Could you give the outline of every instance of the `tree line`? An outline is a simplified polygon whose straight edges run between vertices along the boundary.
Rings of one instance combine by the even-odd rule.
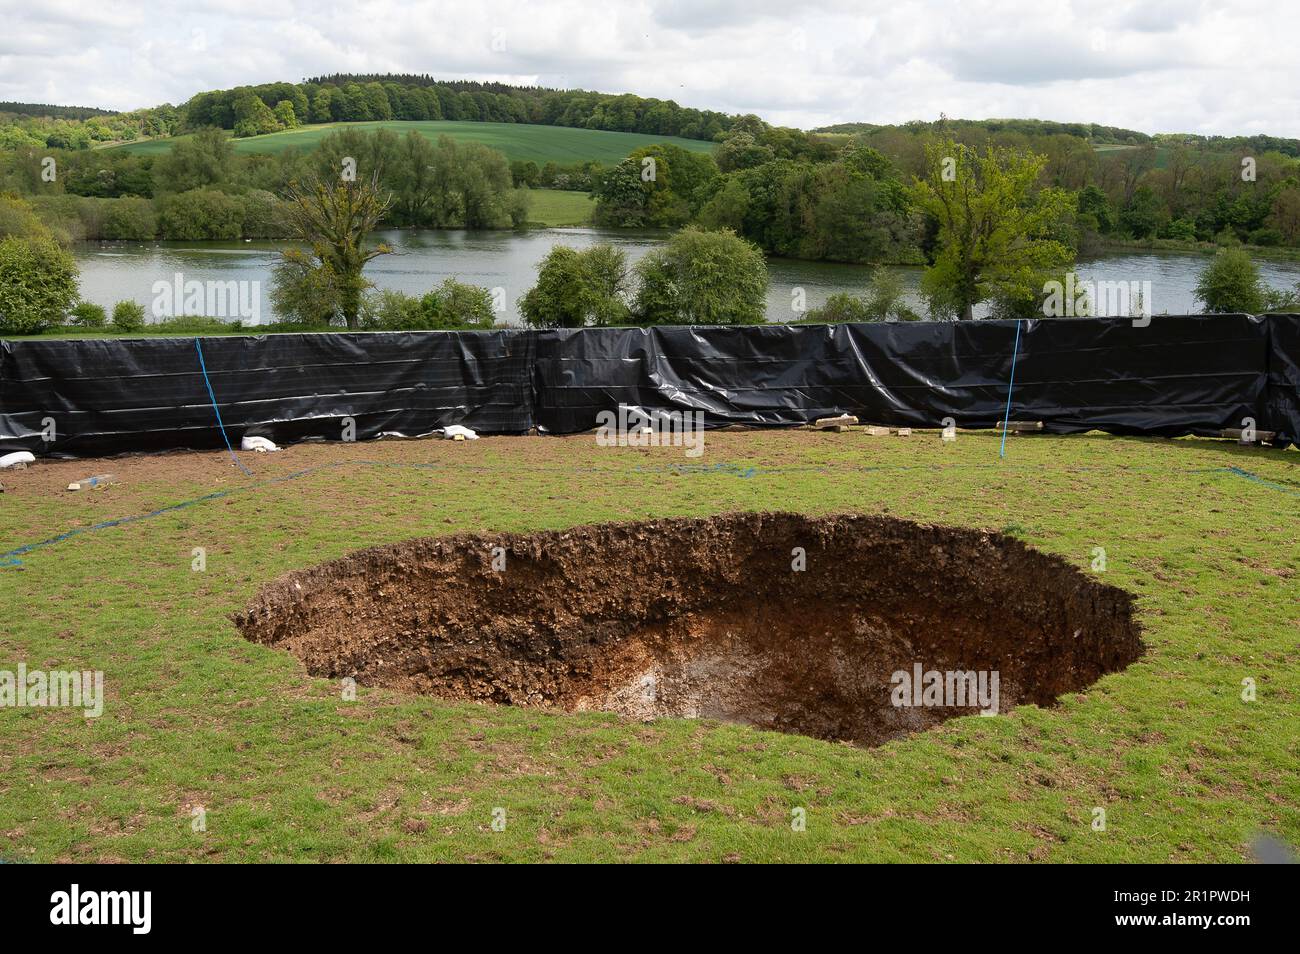
[[[0,188],[25,196],[48,227],[64,241],[97,240],[146,241],[156,239],[197,241],[292,237],[284,195],[291,182],[313,172],[341,169],[345,156],[353,161],[362,176],[378,170],[380,187],[394,199],[379,225],[397,227],[494,229],[514,227],[527,221],[528,191],[518,187],[504,155],[481,144],[379,130],[342,129],[329,134],[311,154],[288,150],[276,155],[237,155],[226,132],[210,127],[176,142],[170,151],[155,158],[120,152],[57,152],[50,155],[54,166],[45,165],[46,153],[29,147],[0,156]],[[45,169],[53,168],[53,179],[46,182]]]
[[[464,81],[436,80],[426,75],[394,74],[329,74],[295,83],[278,82],[199,92],[179,107],[170,104],[122,113],[62,107],[36,107],[29,104],[0,104],[0,150],[27,146],[82,150],[97,144],[168,136],[214,126],[244,138],[311,124],[342,122],[405,120],[412,121],[449,120],[537,124],[671,136],[711,141],[730,130],[737,117],[722,112],[684,107],[674,101],[636,95]],[[790,129],[789,135],[805,139],[807,134]]]
[[[988,134],[1012,133],[1039,136],[1063,134],[1088,140],[1094,144],[1142,144],[1152,141],[1152,137],[1139,131],[1093,123],[1073,122],[1061,122],[1033,119],[1002,119],[968,120],[945,118],[931,122],[916,120],[902,124],[900,128],[916,133],[946,135],[976,132]],[[814,129],[816,133],[862,135],[890,127],[878,124],[862,123],[842,123]]]
[[[938,250],[921,283],[932,318],[969,319],[977,304],[991,301],[999,317],[1042,317],[1050,278],[1071,264],[1070,250],[1052,237],[1052,223],[1064,195],[1059,190],[1030,194],[1041,158],[1011,153],[963,153],[948,143],[935,145],[935,174],[913,184],[913,199],[939,219]],[[479,330],[493,327],[502,303],[491,290],[449,279],[421,296],[375,289],[363,274],[366,263],[393,250],[370,236],[395,199],[381,188],[378,170],[368,178],[342,175],[326,166],[290,183],[286,198],[291,236],[303,245],[284,250],[273,272],[271,299],[282,321],[258,330],[324,330],[335,327],[365,330]],[[527,323],[535,328],[678,324],[755,324],[767,320],[768,269],[761,249],[727,229],[708,231],[688,225],[630,268],[625,252],[605,243],[582,250],[556,245],[541,263],[536,284],[517,301]],[[107,325],[106,309],[78,299],[76,262],[24,200],[0,194],[0,332],[31,333],[68,325],[95,329]],[[1265,286],[1249,256],[1239,249],[1223,249],[1202,271],[1196,293],[1209,312],[1293,310],[1300,306],[1300,288],[1283,294]],[[916,320],[920,316],[905,303],[898,277],[878,267],[862,297],[840,294],[799,320],[807,322]],[[112,330],[137,333],[144,325],[143,307],[126,300],[113,309]],[[230,327],[212,318],[184,316],[162,321],[163,330],[208,333]],[[961,156],[955,176],[946,176],[945,152]],[[1081,300],[1077,315],[1089,314],[1087,302]]]
[[[78,107],[50,107],[11,103],[0,103],[0,151],[29,147],[35,148],[84,150],[101,143],[131,142],[139,139],[169,136],[178,130],[182,120],[180,112],[170,104],[127,112],[116,112]]]
[[[1030,192],[1062,192],[1053,226],[1057,240],[1077,253],[1090,253],[1120,242],[1185,247],[1194,243],[1300,248],[1300,160],[1280,151],[1249,153],[1166,139],[1099,151],[1089,141],[1063,132],[1032,136],[1013,124],[1011,130],[991,132],[977,124],[953,123],[955,132],[944,135],[932,124],[880,128],[792,149],[779,130],[742,116],[709,156],[693,155],[667,144],[643,147],[593,182],[598,224],[675,227],[691,222],[707,228],[730,228],[772,255],[860,263],[918,263],[932,259],[939,222],[910,189],[913,182],[926,179],[933,168],[935,143],[950,143],[949,152],[1014,154],[1039,157]]]
[[[711,140],[730,129],[735,117],[720,112],[683,107],[673,101],[634,95],[512,86],[506,84],[435,80],[428,76],[376,74],[331,74],[297,83],[275,83],[201,92],[181,107],[186,127],[216,126],[235,131],[236,135],[253,135],[310,123],[403,120],[451,120],[540,124]]]

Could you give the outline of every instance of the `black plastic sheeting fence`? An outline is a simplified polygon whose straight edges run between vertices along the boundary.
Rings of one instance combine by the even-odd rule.
[[[341,440],[350,418],[358,440],[391,434],[422,435],[454,423],[485,433],[576,432],[597,427],[599,414],[626,405],[646,410],[702,410],[706,425],[788,426],[843,412],[886,426],[942,427],[945,417],[966,428],[994,427],[1005,415],[1015,351],[1011,418],[1043,421],[1048,432],[1064,433],[1095,429],[1122,434],[1214,436],[1249,419],[1288,443],[1300,443],[1300,316],[1158,316],[1142,327],[1127,319],[1048,319],[1019,322],[1001,321],[592,329],[532,331],[284,334],[203,338],[200,344],[210,383],[231,441],[258,435],[282,444],[311,439]],[[224,446],[193,338],[0,341],[0,450],[67,456]]]

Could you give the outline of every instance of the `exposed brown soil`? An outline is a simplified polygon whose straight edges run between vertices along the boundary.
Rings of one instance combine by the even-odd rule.
[[[507,704],[609,710],[640,718],[675,716],[716,718],[824,738],[876,744],[979,709],[970,707],[893,705],[891,675],[897,671],[997,671],[1002,713],[1019,702],[1045,705],[1135,661],[1142,650],[1130,595],[1007,536],[874,516],[741,513],[717,517],[592,526],[526,535],[464,534],[373,548],[274,581],[236,621],[247,638],[286,649],[303,661],[309,673],[444,697]],[[796,546],[806,551],[806,570],[791,570]],[[504,550],[505,571],[492,568],[495,547]]]

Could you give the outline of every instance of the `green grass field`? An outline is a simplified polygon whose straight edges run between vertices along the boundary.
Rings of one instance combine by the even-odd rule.
[[[293,130],[234,140],[235,152],[274,154],[290,148],[311,151],[329,133],[341,128],[354,128],[364,131],[387,129],[401,135],[413,130],[431,139],[445,134],[456,140],[479,142],[503,152],[509,160],[532,160],[540,165],[549,162],[565,165],[594,160],[606,165],[616,164],[634,150],[646,145],[667,142],[695,152],[711,152],[714,143],[676,137],[538,125],[452,121],[387,121],[312,125]],[[174,139],[157,139],[108,147],[143,154],[157,154],[169,150]]]
[[[589,193],[571,191],[544,189],[533,189],[529,195],[530,199],[528,221],[552,227],[582,226],[590,224],[595,205],[595,201]]]
[[[1168,169],[1173,153],[1172,147],[1164,144],[1158,144],[1155,148],[1155,154],[1153,168],[1160,169]],[[1119,144],[1097,144],[1092,148],[1104,158],[1117,154],[1138,149],[1138,146]],[[1221,160],[1236,160],[1240,158],[1239,154],[1230,151],[1216,150],[1205,150],[1198,153],[1201,158],[1212,157]]]
[[[1300,473],[1296,451],[1244,449],[1225,442],[1080,436],[1012,438],[1001,461],[996,433],[961,433],[953,444],[924,431],[905,439],[802,431],[709,433],[705,457],[687,461],[676,448],[599,448],[591,435],[295,446],[275,455],[243,455],[256,476],[243,478],[223,452],[46,463],[2,475],[0,551],[224,490],[227,495],[145,519],[71,536],[0,568],[0,667],[103,669],[107,703],[98,720],[69,709],[0,709],[0,859],[15,861],[343,861],[525,860],[606,861],[1241,861],[1259,831],[1300,845]],[[365,687],[345,702],[336,683],[308,677],[290,654],[245,641],[230,620],[269,579],[374,544],[465,530],[528,531],[596,522],[762,509],[872,513],[1006,531],[1088,570],[1095,546],[1107,549],[1106,581],[1137,594],[1146,652],[1138,662],[1048,709],[1023,706],[996,718],[967,717],[873,750],[705,721],[624,722],[614,715],[467,705]],[[121,482],[100,492],[66,493],[68,481],[107,471]],[[191,570],[193,547],[206,547],[206,571]],[[806,832],[791,830],[792,809],[806,809]],[[1256,680],[1257,700],[1243,701],[1242,680]],[[492,830],[495,808],[506,809],[506,830]],[[1106,830],[1092,829],[1096,807],[1106,808]],[[206,832],[192,830],[197,807],[206,811]],[[327,463],[330,469],[267,483]]]

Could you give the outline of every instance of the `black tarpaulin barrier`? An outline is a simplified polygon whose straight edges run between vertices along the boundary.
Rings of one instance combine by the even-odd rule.
[[[531,338],[518,332],[276,334],[263,336],[216,336],[201,339],[204,364],[226,428],[236,447],[242,436],[264,436],[277,443],[342,438],[345,417],[354,419],[356,440],[388,434],[419,435],[455,423],[490,433],[525,433],[532,427],[529,375]],[[3,340],[0,349],[0,448],[66,456],[224,446],[193,338]],[[56,440],[47,446],[41,436],[45,419],[53,419]]]
[[[960,427],[993,427],[1005,415],[1016,332],[1014,320],[823,325],[573,330],[539,331],[536,347],[536,421],[549,432],[566,433],[595,427],[598,413],[625,404],[646,409],[703,410],[708,427],[730,424],[793,425],[846,411],[874,424],[939,428],[948,416]],[[1047,430],[1060,433],[1097,429],[1120,433],[1216,435],[1222,427],[1241,427],[1243,418],[1265,419],[1265,369],[1269,344],[1266,322],[1243,314],[1190,317],[1154,317],[1143,327],[1127,319],[1043,319],[1022,322],[1011,408],[1012,417],[1043,421]]]
[[[596,428],[599,414],[626,405],[650,411],[700,410],[706,425],[789,426],[847,411],[868,423],[939,428],[947,417],[963,428],[993,427],[1005,414],[1018,323],[1009,320],[788,326],[615,328],[531,331],[284,334],[203,338],[202,349],[212,389],[231,440],[260,435],[278,443],[342,437],[344,417],[354,418],[357,440],[395,433],[416,436],[455,423],[486,433],[524,433],[535,425],[554,434]],[[1124,434],[1213,436],[1250,419],[1293,443],[1300,432],[1300,316],[1154,316],[1144,327],[1125,319],[1044,319],[1021,322],[1010,417],[1043,421],[1047,431],[1062,433],[1095,429]],[[67,456],[224,446],[192,338],[0,340],[0,449]],[[56,440],[48,445],[41,435],[47,419],[54,420]]]
[[[1300,445],[1300,315],[1270,315],[1265,318],[1269,328],[1270,346],[1265,388],[1266,411],[1257,428],[1277,431],[1276,443],[1283,446],[1287,444]]]

